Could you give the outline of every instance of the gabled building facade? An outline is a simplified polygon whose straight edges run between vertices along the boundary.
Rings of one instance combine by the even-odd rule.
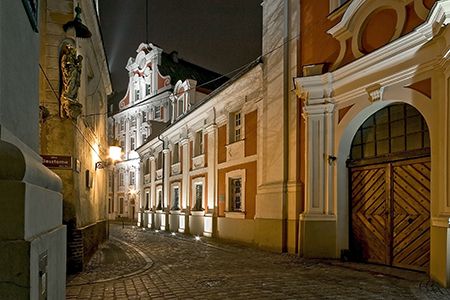
[[[187,113],[192,106],[202,99],[210,92],[211,84],[204,86],[197,86],[220,76],[220,75],[204,69],[178,58],[178,54],[174,52],[167,54],[154,45],[142,43],[138,48],[136,57],[130,58],[126,66],[129,76],[129,82],[126,94],[118,103],[119,111],[109,117],[109,138],[117,143],[122,148],[124,153],[123,160],[115,164],[114,172],[110,173],[108,210],[110,219],[121,217],[131,219],[137,219],[142,195],[139,188],[141,183],[139,156],[135,150],[149,140],[153,138],[166,127]],[[212,87],[218,86],[215,82]]]

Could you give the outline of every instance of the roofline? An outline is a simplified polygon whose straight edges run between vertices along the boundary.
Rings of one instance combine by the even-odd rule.
[[[244,68],[238,73],[221,86],[212,92],[207,96],[203,100],[193,107],[193,109],[189,111],[181,117],[164,129],[165,130],[159,134],[162,134],[174,126],[208,102],[214,97],[219,94],[239,79],[252,70],[258,65],[263,65],[262,57],[260,56]],[[153,139],[135,149],[136,153],[137,152],[146,145],[152,142],[155,139]]]

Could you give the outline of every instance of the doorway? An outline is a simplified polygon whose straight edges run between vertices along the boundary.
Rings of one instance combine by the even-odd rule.
[[[415,108],[406,104],[396,104],[384,108],[368,118],[356,133],[352,143],[351,158],[348,162],[350,177],[350,248],[353,257],[358,260],[423,271],[427,271],[429,267],[430,239],[430,178],[431,170],[428,128],[423,118]]]

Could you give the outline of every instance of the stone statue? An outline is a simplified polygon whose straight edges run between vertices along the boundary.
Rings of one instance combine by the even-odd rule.
[[[80,85],[80,80],[83,56],[79,55],[77,56],[75,48],[68,44],[65,44],[61,50],[60,65],[61,76],[62,82],[60,100],[60,110],[62,118],[67,118],[76,119],[81,112],[82,105],[79,103],[77,98]]]

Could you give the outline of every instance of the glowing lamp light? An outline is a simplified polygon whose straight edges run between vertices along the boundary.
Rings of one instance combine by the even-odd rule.
[[[200,241],[200,236],[195,236],[195,240],[198,241]]]
[[[110,146],[109,149],[109,156],[113,161],[117,161],[121,160],[121,148],[118,146]]]

